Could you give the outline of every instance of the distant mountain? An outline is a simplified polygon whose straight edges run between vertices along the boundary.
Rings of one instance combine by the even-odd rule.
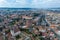
[[[55,12],[60,13],[60,8],[51,8],[47,9],[47,11]]]
[[[53,9],[60,9],[60,7],[58,8],[50,8]]]
[[[37,8],[0,8],[0,10],[30,10],[35,9]]]

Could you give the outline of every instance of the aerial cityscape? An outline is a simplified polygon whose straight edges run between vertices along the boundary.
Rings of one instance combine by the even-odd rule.
[[[60,0],[0,0],[0,40],[60,40]]]
[[[24,8],[0,8],[0,40],[60,40],[60,11],[51,9],[47,10],[49,9],[38,9]]]

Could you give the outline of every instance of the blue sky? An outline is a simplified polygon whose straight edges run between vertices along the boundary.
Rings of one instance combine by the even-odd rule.
[[[9,7],[22,8],[55,8],[60,7],[60,0],[0,0],[0,7]]]

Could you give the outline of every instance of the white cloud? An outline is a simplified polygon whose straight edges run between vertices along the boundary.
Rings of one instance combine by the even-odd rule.
[[[11,2],[9,6],[11,7],[12,4],[12,7],[23,7],[27,6],[26,3],[27,5],[27,1],[23,0],[14,0],[16,1],[12,3]]]
[[[6,2],[5,0],[0,0],[0,4],[2,4]]]
[[[59,3],[60,5],[60,1],[58,0],[33,0],[31,6],[34,7],[38,8],[42,8],[45,7],[43,8],[52,7],[56,7],[60,6]]]
[[[16,3],[19,3],[21,5],[26,5],[27,4],[26,0],[16,0]]]
[[[30,3],[27,0],[14,0],[12,1],[12,0],[11,1],[10,0],[7,1],[7,0],[0,0],[0,7],[33,7],[33,8],[35,7],[35,8],[43,8],[43,7],[57,7],[60,6],[60,0],[29,0],[29,1],[32,1]],[[10,2],[9,1],[10,1]]]
[[[5,0],[0,0],[0,7],[8,6],[9,3]]]
[[[7,0],[0,0],[0,7],[25,7],[27,3],[25,0],[17,0],[14,2],[10,1],[12,2],[8,2]]]
[[[5,0],[0,0],[0,4],[1,3]]]

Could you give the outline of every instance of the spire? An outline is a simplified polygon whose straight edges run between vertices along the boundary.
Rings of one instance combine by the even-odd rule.
[[[3,36],[3,40],[7,40],[5,30],[2,31]]]

